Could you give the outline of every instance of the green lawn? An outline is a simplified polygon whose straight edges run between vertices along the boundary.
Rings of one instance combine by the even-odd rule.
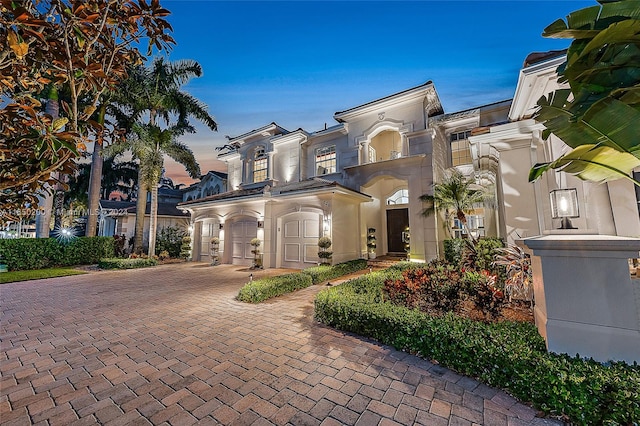
[[[21,281],[49,278],[82,274],[86,273],[86,272],[70,268],[48,268],[44,269],[34,270],[12,271],[3,273],[0,273],[0,284]]]

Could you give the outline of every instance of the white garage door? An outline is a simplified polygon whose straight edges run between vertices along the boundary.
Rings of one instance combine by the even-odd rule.
[[[318,263],[319,259],[317,255],[318,251],[317,243],[319,236],[320,226],[319,215],[312,213],[298,213],[286,216],[283,220],[282,235],[282,267],[295,268],[303,268],[311,266]]]
[[[257,221],[241,221],[232,223],[232,263],[238,265],[251,265],[253,260],[254,255],[250,251],[254,248],[250,245],[250,241],[257,236]],[[260,249],[262,252],[262,245]]]

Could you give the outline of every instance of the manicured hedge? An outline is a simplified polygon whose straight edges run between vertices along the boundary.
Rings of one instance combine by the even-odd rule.
[[[265,278],[253,281],[242,287],[237,297],[238,300],[246,302],[256,303],[316,284],[366,268],[367,262],[366,260],[359,259],[332,266],[320,266],[308,268],[299,273],[295,273],[274,277]]]
[[[411,310],[384,302],[381,289],[385,279],[399,274],[400,267],[390,272],[369,274],[338,286],[323,291],[317,295],[315,302],[315,316],[319,321],[337,328],[373,338],[379,341],[433,360],[464,375],[475,377],[487,384],[505,389],[520,400],[531,403],[548,414],[566,416],[575,424],[637,424],[640,420],[640,367],[619,363],[601,364],[594,361],[546,352],[544,342],[532,324],[507,322],[497,324],[488,324],[461,318],[451,314],[439,318],[431,317],[417,310]]]
[[[113,257],[114,253],[114,239],[110,237],[77,237],[68,242],[62,243],[54,238],[38,238],[0,239],[0,256],[7,264],[9,270],[24,270],[39,269],[58,266],[65,266],[97,263],[100,258]]]
[[[301,273],[293,273],[284,275],[259,279],[248,283],[240,289],[237,299],[244,302],[257,303],[284,294],[292,292],[296,290],[308,287],[312,285],[312,279],[310,275]]]
[[[156,266],[159,262],[154,258],[130,258],[126,259],[116,258],[105,258],[99,260],[98,267],[102,269],[131,269],[148,267],[152,266]]]
[[[311,275],[313,284],[318,284],[345,275],[367,268],[367,260],[363,259],[354,260],[338,264],[333,266],[323,265],[304,269],[301,273]]]

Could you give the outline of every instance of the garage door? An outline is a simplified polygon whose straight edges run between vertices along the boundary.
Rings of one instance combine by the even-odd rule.
[[[232,223],[232,263],[238,265],[251,265],[253,260],[254,255],[251,253],[252,247],[249,242],[257,236],[257,221],[241,221]],[[261,246],[261,252],[263,247]]]
[[[303,268],[311,266],[318,263],[319,259],[317,255],[318,251],[317,241],[319,237],[320,223],[318,214],[310,213],[297,213],[295,214],[286,216],[283,220],[282,237],[282,267],[295,268]]]

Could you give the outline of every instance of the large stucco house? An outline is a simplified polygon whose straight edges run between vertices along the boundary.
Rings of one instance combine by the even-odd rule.
[[[565,58],[556,52],[526,63],[520,74],[514,99],[457,112],[445,114],[433,82],[428,83],[333,114],[336,125],[312,132],[299,129],[291,131],[272,123],[229,139],[228,144],[234,148],[218,156],[228,165],[227,191],[183,202],[178,207],[190,213],[193,227],[193,260],[209,261],[211,237],[220,237],[220,257],[223,263],[249,265],[252,259],[250,239],[260,238],[264,267],[302,268],[318,263],[317,242],[320,236],[331,237],[334,263],[367,256],[367,230],[375,229],[377,255],[404,253],[407,246],[411,260],[430,260],[441,254],[443,240],[451,236],[440,215],[423,216],[419,195],[432,192],[434,182],[440,181],[448,169],[454,167],[494,190],[496,202],[478,206],[469,216],[471,230],[475,235],[498,236],[511,242],[522,237],[557,231],[561,220],[552,218],[548,192],[561,188],[577,188],[579,217],[572,219],[579,232],[632,236],[640,236],[640,217],[633,185],[622,181],[599,185],[584,182],[562,173],[550,173],[533,185],[526,180],[532,164],[555,158],[567,148],[556,138],[547,143],[541,140],[542,127],[530,118],[538,98],[558,87],[555,69]],[[459,235],[463,231],[452,221],[452,233]]]

